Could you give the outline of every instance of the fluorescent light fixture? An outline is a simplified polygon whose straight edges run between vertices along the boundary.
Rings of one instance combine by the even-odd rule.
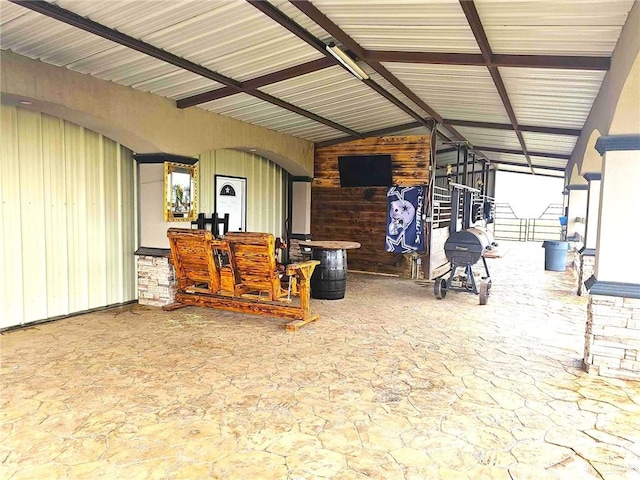
[[[326,46],[326,50],[334,57],[349,71],[356,77],[360,80],[365,80],[369,79],[369,75],[357,65],[356,62],[337,46],[332,42]]]

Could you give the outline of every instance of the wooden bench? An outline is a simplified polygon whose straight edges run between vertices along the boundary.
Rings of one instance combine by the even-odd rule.
[[[293,319],[285,328],[289,331],[293,331],[310,322],[317,320],[318,315],[312,315],[310,309],[310,279],[314,269],[319,262],[315,260],[287,265],[284,272],[278,272],[275,254],[275,238],[272,234],[245,232],[229,233],[222,240],[214,239],[210,231],[170,228],[167,233],[169,239],[177,286],[176,303],[165,306],[166,311],[189,305],[212,307],[244,313],[251,313]],[[287,288],[282,288],[281,275],[292,278]],[[293,301],[292,296],[298,297]]]

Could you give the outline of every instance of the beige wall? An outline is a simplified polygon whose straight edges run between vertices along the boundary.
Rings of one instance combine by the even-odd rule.
[[[595,249],[596,247],[598,221],[600,204],[600,200],[601,180],[589,180],[587,203],[587,215],[585,229],[585,238],[584,245],[586,248]]]
[[[605,154],[600,196],[599,234],[597,239],[595,271],[596,278],[600,281],[639,283],[638,274],[640,266],[640,261],[635,253],[637,240],[640,236],[640,211],[637,206],[637,199],[640,183],[639,151],[610,151]]]
[[[284,223],[286,216],[287,176],[286,171],[273,162],[253,153],[235,150],[224,149],[202,153],[197,164],[198,172],[198,202],[197,211],[205,213],[209,218],[215,210],[215,174],[247,178],[247,231],[253,231],[271,233],[277,236],[285,236]],[[190,222],[165,222],[163,208],[164,164],[140,164],[139,169],[140,199],[140,247],[169,248],[166,232],[169,227],[190,228]]]
[[[595,129],[602,135],[608,135],[640,132],[640,82],[632,80],[638,78],[640,69],[640,2],[635,2],[613,53],[610,70],[606,74],[602,85],[567,166],[566,172],[571,172],[574,165],[578,166],[580,174],[595,170],[593,162],[584,162],[585,155],[593,155],[586,150],[593,148],[595,141],[592,137],[592,133]],[[624,88],[627,99],[627,105],[616,111]],[[635,97],[631,91],[635,88]]]
[[[311,142],[239,121],[197,108],[177,109],[174,101],[54,66],[20,56],[7,51],[1,51],[0,85],[3,103],[16,105],[21,98],[34,103],[27,108],[47,113],[91,129],[113,139],[137,153],[150,153],[161,152],[195,157],[202,152],[224,148],[243,149],[254,148],[258,154],[275,162],[294,175],[313,176],[313,146]]]
[[[291,232],[295,234],[310,234],[311,228],[311,214],[310,209],[305,207],[311,204],[311,182],[294,182],[292,186],[292,217]]]
[[[26,323],[136,299],[136,279],[134,253],[137,242],[135,182],[135,170],[131,151],[97,133],[58,118],[25,109],[0,105],[0,328]]]
[[[587,204],[588,190],[569,190],[568,197],[568,208],[567,237],[573,237],[577,234],[580,239],[579,243],[582,243],[585,233],[585,222],[587,210]]]

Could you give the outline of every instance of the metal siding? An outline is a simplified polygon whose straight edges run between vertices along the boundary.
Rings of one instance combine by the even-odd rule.
[[[18,135],[17,158],[20,175],[19,187],[20,191],[21,224],[15,226],[21,230],[23,283],[24,321],[29,322],[47,317],[47,286],[46,269],[41,267],[46,264],[46,251],[45,236],[41,234],[45,224],[44,211],[44,188],[41,125],[41,117],[37,112],[21,109],[17,111],[19,128]]]
[[[431,65],[384,62],[384,66],[390,71],[403,83],[439,114],[445,118],[503,123],[509,123],[509,119],[487,68],[478,66]]]
[[[69,240],[67,247],[68,253],[69,287],[70,294],[69,303],[69,312],[80,311],[88,309],[88,285],[89,281],[88,270],[89,255],[87,247],[87,238],[88,232],[86,227],[87,211],[86,157],[85,153],[84,128],[71,123],[65,122],[65,166],[67,185],[67,225]]]
[[[104,191],[103,195],[104,221],[105,229],[103,238],[105,250],[105,299],[103,304],[110,304],[119,303],[122,273],[122,266],[121,261],[122,255],[120,250],[121,226],[120,220],[119,163],[118,159],[119,145],[110,139],[103,137],[102,148],[104,179],[103,187]]]
[[[137,298],[137,283],[136,260],[134,253],[137,246],[137,234],[136,218],[137,206],[135,200],[136,194],[135,164],[132,151],[120,145],[118,158],[120,175],[119,182],[119,188],[120,200],[119,204],[120,242],[120,250],[122,270],[121,290],[119,303]]]
[[[135,259],[133,253],[136,243],[134,166],[131,152],[96,133],[57,118],[26,109],[2,106],[0,170],[2,191],[2,228],[0,232],[0,258],[3,267],[0,279],[0,328],[31,322],[134,299],[136,294]]]
[[[271,233],[278,237],[284,235],[285,206],[287,191],[287,172],[274,163],[253,153],[236,150],[222,149],[214,151],[204,152],[199,156],[200,174],[200,210],[209,214],[215,211],[215,175],[225,175],[247,178],[247,203],[246,214],[248,231],[258,231]]]
[[[365,49],[386,50],[479,53],[479,49],[462,9],[457,1],[414,1],[400,0],[392,2],[386,1],[336,0],[316,0],[312,2],[328,17]]]
[[[0,196],[2,201],[0,208],[2,217],[0,243],[0,258],[2,267],[0,279],[0,308],[0,328],[6,327],[23,322],[24,315],[23,294],[23,277],[22,260],[23,252],[21,238],[20,173],[18,158],[18,145],[17,110],[13,108],[6,108],[0,104],[0,132],[2,136],[0,143]]]
[[[633,4],[634,0],[530,0],[515,2],[476,2],[477,10],[494,53],[527,54],[583,55],[611,56],[622,27]]]
[[[42,115],[42,129],[44,169],[44,189],[45,196],[44,203],[45,223],[43,233],[46,241],[47,307],[47,317],[63,315],[69,312],[68,272],[67,267],[68,259],[67,244],[68,240],[66,228],[60,228],[67,225],[66,192],[65,169],[60,167],[64,160],[64,121],[60,119],[46,115]]]
[[[582,128],[600,88],[606,72],[602,71],[594,71],[500,67],[501,74],[519,123],[544,126],[555,126],[571,128]]]
[[[94,308],[106,304],[106,246],[104,241],[106,232],[105,219],[105,208],[104,203],[105,195],[104,180],[105,176],[104,167],[104,159],[101,139],[99,134],[89,130],[85,130],[84,140],[85,144],[86,164],[87,206],[87,216],[84,220],[87,229],[88,275],[90,279],[88,293],[88,308]]]

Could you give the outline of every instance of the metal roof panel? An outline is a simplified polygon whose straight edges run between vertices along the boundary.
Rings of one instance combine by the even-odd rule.
[[[406,113],[339,66],[336,66],[263,87],[260,90],[349,128],[359,131],[375,130],[389,126],[411,122],[414,119]],[[345,108],[345,104],[349,104],[349,109]]]
[[[522,124],[581,128],[586,120],[606,73],[602,71],[594,71],[500,67],[500,72],[518,120]]]
[[[456,0],[424,1],[409,0],[383,1],[339,0],[315,0],[313,4],[365,49],[446,52],[479,53],[479,49],[460,5]]]
[[[578,136],[555,135],[533,132],[522,132],[527,148],[532,151],[566,154],[571,154],[576,144]]]
[[[478,66],[433,65],[419,64],[395,63],[384,63],[385,67],[389,69],[394,75],[439,114],[446,118],[503,123],[510,123],[507,114],[487,68]]]
[[[490,146],[502,148],[510,148],[521,149],[521,145],[514,130],[507,130],[489,129],[473,127],[456,127],[457,130],[470,142],[475,146]]]
[[[490,44],[494,53],[515,54],[595,55],[611,56],[622,27],[633,4],[633,0],[535,0],[513,1],[485,0],[476,2],[476,6]]]

